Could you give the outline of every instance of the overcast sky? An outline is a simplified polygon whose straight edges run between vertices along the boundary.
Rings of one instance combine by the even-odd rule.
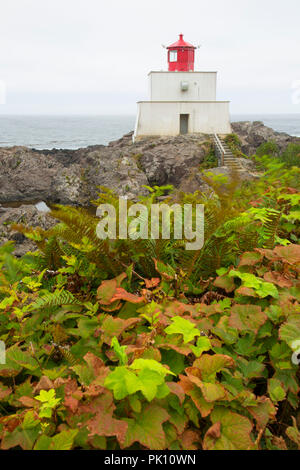
[[[147,99],[147,75],[150,70],[167,70],[166,52],[161,44],[169,45],[177,40],[178,34],[183,33],[186,41],[203,46],[196,53],[196,70],[218,71],[218,99],[231,100],[231,113],[300,113],[300,100],[293,100],[294,87],[300,87],[300,26],[300,0],[111,0],[0,0],[0,80],[7,85],[6,104],[0,104],[0,113],[33,114],[135,114],[137,100]]]

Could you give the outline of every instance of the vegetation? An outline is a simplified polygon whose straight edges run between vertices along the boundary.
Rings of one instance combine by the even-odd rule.
[[[211,142],[208,143],[208,148],[203,161],[200,166],[200,169],[206,169],[213,168],[218,166],[218,159],[217,159],[214,147],[214,144]]]
[[[13,227],[37,243],[38,250],[19,259],[13,256],[13,246],[10,242],[0,248],[0,339],[6,343],[6,363],[0,366],[0,449],[207,449],[300,449],[299,395],[299,368],[296,361],[300,338],[300,300],[299,277],[300,255],[300,169],[264,157],[257,157],[257,164],[264,172],[259,180],[239,186],[237,176],[228,181],[223,176],[213,177],[208,173],[206,179],[214,190],[213,197],[202,194],[171,194],[169,198],[181,203],[205,203],[205,243],[202,250],[186,252],[183,241],[171,240],[98,240],[95,229],[99,220],[84,209],[56,206],[51,213],[60,223],[48,231],[19,225]],[[146,206],[156,202],[170,187],[150,189],[150,196],[140,199]],[[96,203],[107,202],[118,206],[118,198],[110,191],[104,191]]]
[[[257,152],[256,152],[258,156],[262,156],[267,155],[271,157],[278,157],[280,152],[277,143],[273,141],[269,141],[262,144],[258,147]]]
[[[278,145],[274,142],[267,142],[260,145],[257,150],[257,155],[260,156],[268,155],[270,157],[276,157],[280,161],[284,163],[286,167],[290,168],[294,166],[300,167],[300,144],[290,143],[281,154]]]
[[[280,159],[289,167],[297,166],[300,167],[300,144],[296,144],[290,143],[287,147],[285,151],[281,154]]]
[[[241,151],[242,144],[237,134],[231,133],[233,134],[228,134],[224,139],[226,144],[227,144],[231,151],[233,155],[239,158],[247,158],[247,156]]]

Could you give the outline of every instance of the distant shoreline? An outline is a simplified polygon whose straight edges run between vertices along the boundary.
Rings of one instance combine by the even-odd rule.
[[[106,145],[110,142],[118,139],[133,129],[135,124],[135,115],[121,115],[117,116],[111,115],[103,116],[89,115],[63,115],[59,116],[51,115],[0,115],[0,147],[24,146],[30,148],[34,148],[39,150],[66,149],[74,150],[96,145]],[[284,132],[292,136],[300,137],[300,113],[293,114],[231,114],[231,122],[246,121],[261,121],[267,126],[279,132]]]

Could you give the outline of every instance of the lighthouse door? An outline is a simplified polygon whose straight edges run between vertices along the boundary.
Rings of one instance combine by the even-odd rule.
[[[188,127],[189,115],[187,114],[180,114],[180,134],[187,134],[188,132]]]

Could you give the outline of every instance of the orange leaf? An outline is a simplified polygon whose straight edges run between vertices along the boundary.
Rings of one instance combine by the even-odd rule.
[[[144,301],[145,301],[145,299],[142,295],[142,297],[139,297],[133,294],[126,291],[125,289],[118,287],[116,289],[114,294],[110,301],[111,302],[113,302],[117,300],[123,300],[127,301],[131,303],[140,303]]]

